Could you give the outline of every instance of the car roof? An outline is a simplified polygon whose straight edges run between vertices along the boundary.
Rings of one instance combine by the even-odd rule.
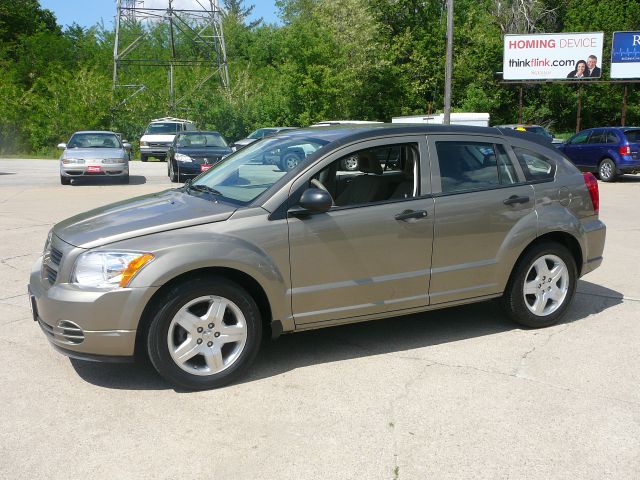
[[[399,124],[381,123],[379,124],[347,124],[318,127],[311,127],[296,129],[278,133],[271,137],[296,139],[305,137],[322,139],[330,142],[345,143],[383,136],[409,135],[416,134],[457,134],[494,135],[519,139],[523,139],[547,147],[551,144],[547,139],[539,135],[527,132],[521,132],[506,128],[484,127],[461,125],[436,125],[414,124]]]
[[[109,131],[91,130],[87,130],[89,131],[77,131],[72,134],[72,135],[79,134],[90,134],[103,133],[117,135],[115,132]]]

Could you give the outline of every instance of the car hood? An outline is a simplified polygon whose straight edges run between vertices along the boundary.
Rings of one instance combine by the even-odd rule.
[[[247,145],[256,141],[257,139],[248,138],[244,138],[235,142],[234,145],[238,145],[243,146]]]
[[[237,207],[225,203],[213,201],[203,197],[189,195],[179,190],[168,190],[163,192],[138,197],[112,204],[77,215],[61,222],[54,226],[54,233],[65,242],[81,248],[93,248],[117,241],[169,230],[202,224],[223,221],[229,218]]]
[[[76,158],[80,159],[93,158],[123,158],[127,156],[124,149],[118,148],[73,148],[71,149],[66,149],[63,153],[62,158]]]

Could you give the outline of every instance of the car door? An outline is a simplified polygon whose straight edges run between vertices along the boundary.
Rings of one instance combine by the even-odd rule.
[[[591,132],[589,129],[578,133],[569,139],[562,150],[565,154],[576,166],[585,168],[589,166],[585,157],[585,149],[587,146],[588,139]]]
[[[583,148],[583,153],[582,157],[584,162],[581,166],[588,167],[592,169],[596,168],[600,159],[607,148],[606,143],[606,131],[603,129],[593,129],[589,137],[587,143]]]
[[[511,158],[504,140],[498,137],[463,135],[429,135],[428,142],[431,161],[436,217],[434,228],[434,239],[430,288],[429,292],[431,304],[439,304],[492,295],[500,292],[504,266],[519,248],[535,238],[537,223],[534,210],[534,191],[531,185],[526,184],[521,167]]]
[[[328,212],[309,215],[288,215],[288,226],[290,250],[292,311],[297,328],[332,321],[342,322],[362,319],[392,311],[407,311],[428,305],[428,289],[433,233],[434,203],[431,193],[424,135],[358,143],[328,157],[315,168],[301,176],[292,187],[292,206],[296,206],[296,198],[309,186],[312,179],[322,180],[337,203]],[[404,163],[401,171],[384,170],[377,156],[380,148],[388,148],[389,144],[402,145],[408,163]],[[355,155],[363,158],[363,152],[368,152],[369,168],[360,167],[356,172],[341,171],[344,159]],[[379,181],[383,184],[382,195],[372,200],[364,199],[363,192],[353,192],[364,185],[368,188]],[[395,195],[398,191],[408,186],[409,194]],[[354,177],[342,187],[335,182],[345,182],[348,176]]]

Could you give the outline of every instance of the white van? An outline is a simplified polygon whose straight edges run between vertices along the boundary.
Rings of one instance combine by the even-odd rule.
[[[176,134],[185,131],[196,131],[197,129],[195,125],[192,121],[170,117],[166,117],[152,120],[140,140],[140,157],[141,161],[146,162],[149,157],[154,157],[160,160],[165,160],[167,152],[174,139]]]

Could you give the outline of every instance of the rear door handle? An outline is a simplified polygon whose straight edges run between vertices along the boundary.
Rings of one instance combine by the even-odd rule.
[[[410,219],[420,219],[424,218],[428,216],[428,212],[425,210],[406,210],[394,216],[394,218],[399,221],[402,221]]]
[[[531,200],[529,196],[521,196],[513,195],[503,201],[504,204],[507,205],[522,204],[527,203]]]

